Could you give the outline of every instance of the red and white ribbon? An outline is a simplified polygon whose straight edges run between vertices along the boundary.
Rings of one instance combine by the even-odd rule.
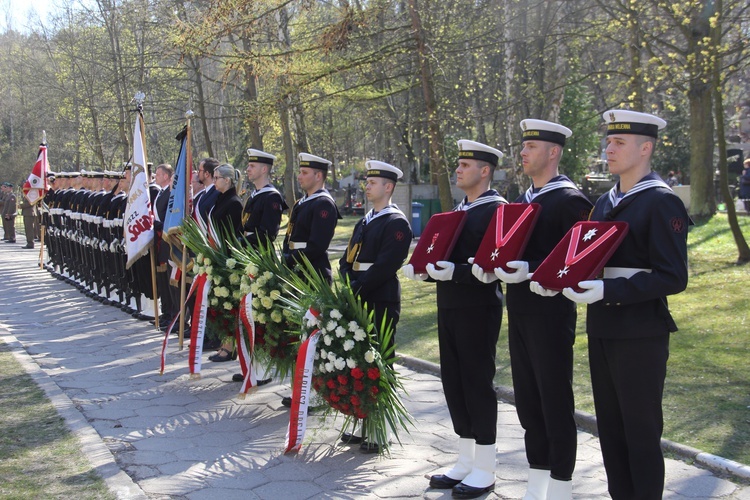
[[[250,293],[242,297],[239,309],[239,316],[237,324],[236,338],[238,349],[238,354],[243,377],[243,383],[239,394],[247,394],[249,389],[257,385],[257,379],[255,371],[252,368],[252,358],[254,351],[255,335],[254,320],[252,310],[252,295]]]
[[[505,245],[515,234],[526,219],[530,216],[534,209],[534,206],[529,205],[511,227],[506,234],[503,229],[505,208],[501,209],[499,212],[496,224],[496,247],[499,248]]]
[[[320,332],[317,328],[300,346],[297,356],[292,394],[292,402],[290,416],[290,421],[286,438],[285,453],[298,452],[304,439],[307,421],[307,411],[312,393],[312,382],[314,358],[318,341],[320,337]],[[319,316],[319,312],[310,309],[306,315],[311,314],[315,317]]]
[[[197,295],[193,312],[192,322],[192,331],[189,355],[189,365],[191,377],[199,376],[201,369],[201,362],[207,317],[208,303],[208,297],[211,287],[212,280],[204,273],[196,277],[194,284]]]
[[[169,325],[165,333],[165,336],[163,340],[161,354],[160,370],[160,374],[164,373],[166,361],[166,351],[168,347],[169,341],[169,337],[171,333],[174,326],[179,319],[181,313],[178,313]],[[186,303],[190,299],[196,288],[197,280],[192,283],[186,298]]]

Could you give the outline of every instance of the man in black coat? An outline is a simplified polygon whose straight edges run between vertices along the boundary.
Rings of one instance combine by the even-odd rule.
[[[438,329],[442,383],[454,430],[458,437],[459,456],[456,465],[444,474],[433,475],[430,480],[430,487],[441,489],[452,489],[453,498],[475,498],[493,490],[495,485],[495,452],[497,413],[497,403],[494,387],[496,345],[502,320],[502,293],[497,283],[484,283],[474,277],[468,259],[474,257],[498,205],[508,202],[490,187],[495,168],[503,153],[496,149],[474,141],[458,140],[459,158],[455,184],[466,193],[466,197],[454,210],[467,211],[466,220],[448,261],[438,261],[437,265],[427,264],[427,273],[437,284]],[[411,264],[403,268],[405,276],[414,279],[427,279],[425,275],[415,275]]]
[[[662,400],[671,333],[678,329],[668,309],[667,296],[684,291],[688,281],[687,254],[687,237],[689,218],[682,202],[651,168],[651,161],[659,131],[667,125],[665,121],[653,115],[628,110],[609,110],[602,115],[607,124],[606,151],[610,172],[620,176],[619,182],[596,202],[591,219],[597,221],[623,221],[628,223],[629,231],[604,268],[603,279],[578,282],[581,293],[566,287],[562,294],[575,302],[587,304],[587,331],[589,339],[589,359],[598,430],[610,494],[613,499],[660,499],[663,494],[665,468],[660,443],[663,426]]]
[[[333,237],[338,220],[341,216],[332,197],[325,188],[325,181],[330,161],[308,153],[299,153],[299,172],[297,177],[300,188],[306,194],[296,202],[291,211],[286,234],[283,242],[282,253],[286,266],[293,270],[297,270],[303,255],[309,260],[314,270],[330,283],[332,282],[332,273],[327,250]],[[283,397],[282,406],[291,407],[292,402],[290,397]]]
[[[276,157],[269,153],[251,148],[247,150],[248,160],[246,171],[247,180],[253,184],[254,189],[244,206],[242,216],[243,232],[248,245],[258,248],[259,243],[272,243],[278,235],[280,226],[282,213],[289,208],[280,192],[270,183],[270,174]]]
[[[517,413],[525,434],[525,448],[530,469],[525,499],[530,500],[564,500],[572,497],[572,476],[576,461],[577,429],[574,419],[573,368],[573,351],[576,323],[576,305],[560,294],[548,299],[534,293],[529,289],[528,275],[535,270],[576,222],[587,219],[592,205],[571,180],[559,173],[558,167],[566,140],[572,133],[566,126],[542,120],[526,119],[521,122],[523,148],[521,154],[524,173],[532,178],[532,186],[514,202],[541,204],[541,211],[521,259],[505,264],[515,272],[506,272],[501,266],[486,274],[477,264],[473,268],[474,275],[482,281],[498,278],[507,284],[506,299],[508,314],[509,346]]]
[[[157,264],[156,275],[157,292],[161,301],[160,329],[165,330],[180,310],[179,297],[179,288],[170,284],[170,245],[163,238],[163,226],[167,211],[173,175],[173,167],[168,164],[159,164],[155,172],[155,184],[159,189],[152,202],[155,235],[154,242],[156,249]]]
[[[297,180],[305,195],[296,202],[291,211],[289,223],[283,245],[283,255],[286,265],[293,269],[297,267],[303,255],[309,260],[315,270],[323,276],[328,282],[332,282],[332,273],[327,250],[333,237],[337,223],[341,216],[333,198],[324,187],[328,169],[331,162],[323,158],[305,153],[299,153],[300,168]]]
[[[367,180],[365,191],[368,200],[372,205],[372,209],[356,224],[345,253],[339,262],[339,270],[342,276],[347,278],[352,289],[374,314],[375,328],[379,329],[383,323],[390,324],[394,336],[400,316],[401,304],[401,288],[397,273],[407,256],[412,238],[411,228],[404,214],[391,200],[398,179],[402,177],[403,172],[391,164],[373,160],[366,162]],[[368,442],[355,430],[342,434],[342,441],[351,444],[360,444],[361,451],[373,453],[378,452],[377,444]],[[390,338],[390,346],[394,345],[394,337]]]

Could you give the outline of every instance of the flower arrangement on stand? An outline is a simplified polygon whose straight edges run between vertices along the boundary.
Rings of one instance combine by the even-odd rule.
[[[229,255],[229,247],[219,238],[211,238],[205,234],[194,220],[186,219],[183,224],[182,241],[195,255],[194,264],[192,269],[196,276],[203,274],[211,281],[208,298],[205,336],[225,343],[234,338],[239,304],[241,296],[239,289],[241,268],[237,265],[237,261]],[[213,234],[217,234],[216,228],[212,228]]]
[[[289,283],[291,272],[279,258],[276,248],[270,244],[262,244],[257,248],[243,248],[237,245],[232,245],[232,254],[244,271],[240,279],[239,292],[241,296],[252,297],[252,307],[255,324],[255,343],[254,358],[270,368],[278,378],[285,378],[293,372],[298,347],[301,316],[285,305],[287,300],[293,300],[301,293]]]
[[[377,444],[381,453],[387,452],[390,432],[397,441],[399,430],[406,429],[412,421],[400,398],[399,393],[403,386],[394,367],[395,347],[391,345],[392,329],[390,324],[374,325],[374,313],[365,306],[342,278],[335,279],[331,286],[305,261],[302,278],[296,278],[296,286],[302,288],[307,284],[309,293],[303,294],[304,300],[289,305],[304,316],[302,343],[312,335],[318,335],[313,365],[312,386],[331,408],[345,415],[345,427],[350,427],[354,420],[361,420],[363,431],[368,440]],[[303,314],[309,310],[313,314]]]

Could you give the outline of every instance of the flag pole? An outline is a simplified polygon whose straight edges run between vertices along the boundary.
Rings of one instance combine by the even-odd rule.
[[[194,114],[192,110],[188,110],[185,114],[187,125],[185,175],[185,209],[183,212],[183,224],[186,217],[190,216],[187,209],[191,186],[192,168],[191,133],[190,121]],[[183,349],[184,342],[186,289],[187,265],[187,248],[183,241],[182,248],[181,273],[180,280],[180,305],[179,346],[179,350]]]
[[[38,214],[38,221],[40,229],[40,241],[39,264],[39,268],[42,269],[44,268],[44,253],[45,231],[46,227],[41,223],[43,219],[42,215],[40,210],[37,210]],[[47,181],[46,172],[44,172],[45,178],[42,180],[44,188],[42,192],[46,196],[47,190]],[[46,132],[44,129],[42,132],[43,136],[42,140],[42,144],[46,146],[47,142],[46,137]],[[44,197],[42,197],[42,206],[44,206]]]
[[[151,273],[151,279],[153,299],[154,323],[156,329],[160,330],[159,319],[158,296],[156,280],[155,243],[153,240],[149,249]],[[145,93],[138,91],[134,97],[134,101],[136,102],[137,112],[140,116],[141,137],[145,139],[145,125],[143,119],[143,103],[145,99]],[[150,179],[150,173],[148,170],[147,162],[145,161],[143,167],[145,170],[147,184]],[[147,159],[147,154],[144,146],[144,160]]]

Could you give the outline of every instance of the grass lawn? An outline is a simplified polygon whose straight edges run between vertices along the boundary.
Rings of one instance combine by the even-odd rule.
[[[3,410],[0,414],[0,498],[34,498],[110,499],[115,497],[108,491],[105,483],[95,472],[88,461],[79,449],[80,443],[68,430],[65,424],[43,392],[26,373],[10,352],[7,345],[0,339],[0,406]]]
[[[750,336],[749,301],[750,265],[736,266],[737,253],[725,215],[720,213],[709,221],[691,228],[688,239],[689,250],[690,280],[686,291],[669,299],[671,310],[680,330],[672,335],[664,402],[666,438],[750,465]],[[438,349],[434,284],[402,280],[402,314],[397,333],[397,349],[401,352],[438,363]],[[579,306],[579,317],[575,350],[575,371],[574,380],[577,408],[594,414],[587,357],[587,338],[584,330],[585,306]],[[507,340],[507,322],[503,321],[497,352],[497,384],[512,386]],[[357,218],[348,217],[339,223],[336,240],[345,243]],[[750,217],[742,216],[740,220],[745,238],[750,239]]]

